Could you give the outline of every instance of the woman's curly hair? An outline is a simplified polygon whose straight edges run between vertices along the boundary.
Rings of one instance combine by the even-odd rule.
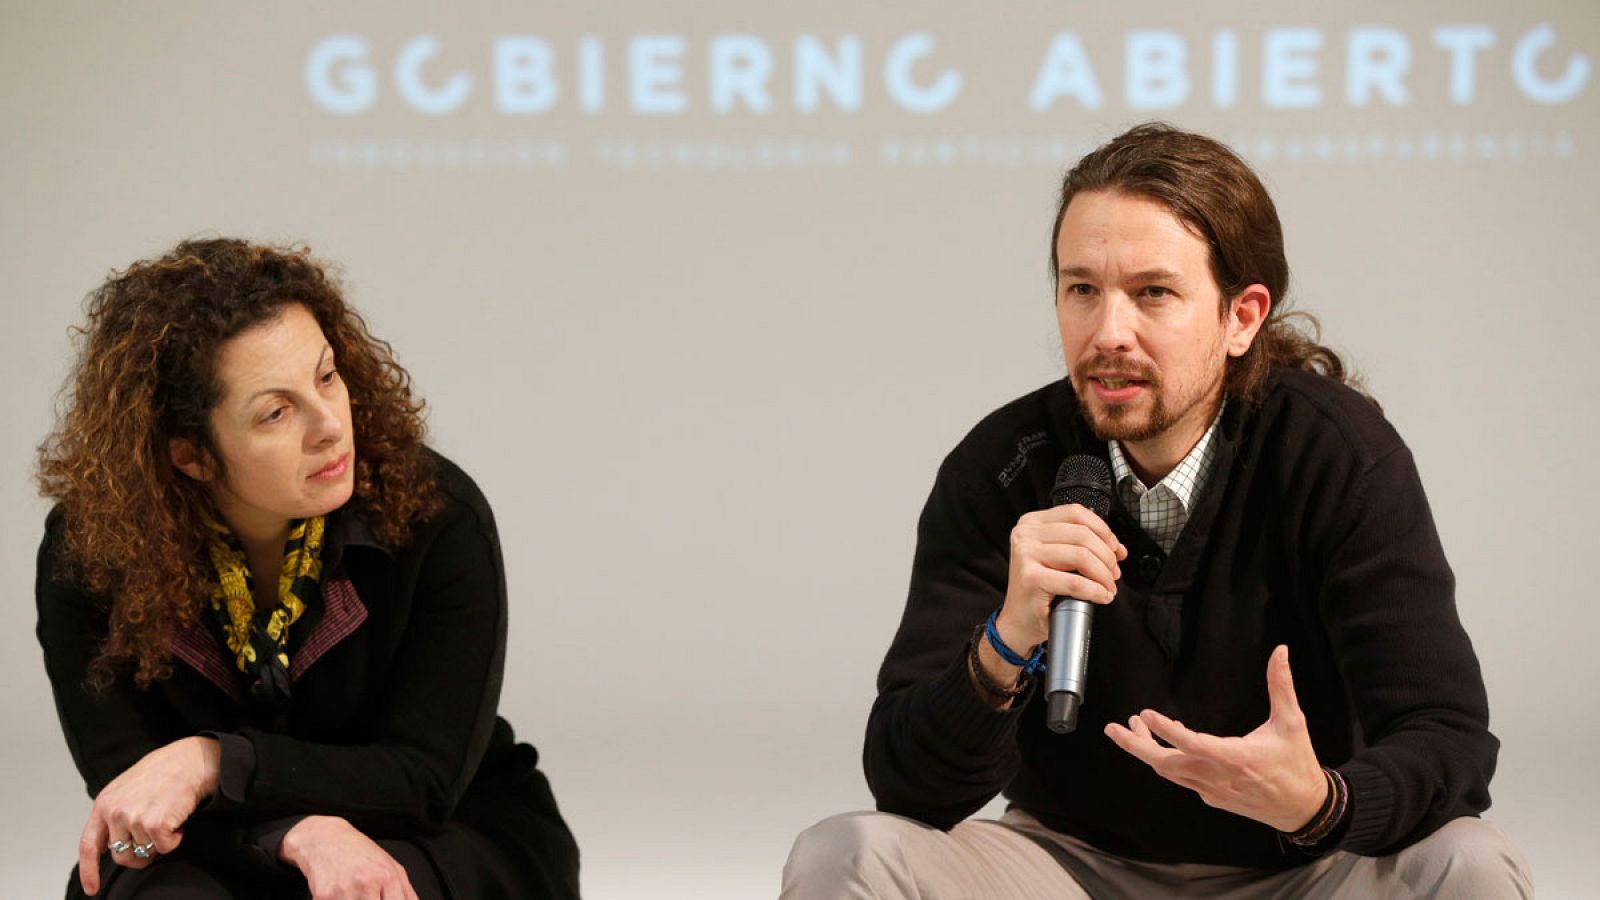
[[[351,505],[381,540],[402,545],[415,525],[443,505],[431,457],[424,445],[423,402],[413,396],[409,374],[395,361],[389,344],[372,336],[325,267],[307,248],[266,246],[233,239],[186,240],[159,259],[141,261],[118,273],[86,298],[87,324],[73,330],[80,354],[54,430],[39,447],[37,476],[42,494],[57,501],[64,521],[61,562],[75,584],[110,600],[108,636],[89,673],[89,684],[104,688],[119,668],[130,665],[141,688],[170,675],[173,639],[204,610],[214,577],[207,553],[207,518],[217,515],[204,487],[176,470],[168,448],[173,438],[190,439],[219,459],[209,425],[210,412],[224,394],[214,369],[221,349],[233,337],[277,318],[287,304],[300,304],[312,313],[330,344],[349,392],[357,461]]]

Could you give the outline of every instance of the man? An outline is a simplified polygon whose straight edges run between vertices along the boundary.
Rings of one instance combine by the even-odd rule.
[[[1480,820],[1497,752],[1479,668],[1454,606],[1453,583],[1410,453],[1374,403],[1347,384],[1339,357],[1294,329],[1282,312],[1289,277],[1276,208],[1253,172],[1222,144],[1160,124],[1132,129],[1084,158],[1064,181],[1051,249],[1067,378],[1010,403],[983,420],[944,461],[922,516],[907,608],[883,666],[865,741],[865,769],[880,812],[834,816],[800,835],[786,867],[784,897],[1361,896],[1530,896],[1527,864],[1498,828]],[[1057,595],[1097,603],[1085,696],[1076,731],[1058,735],[1045,728],[1042,692],[1023,663],[1048,636],[1048,614]],[[1061,460],[1085,452],[1106,458],[1114,475],[1114,504],[1106,520],[1079,505],[1050,506],[1051,489]],[[1003,789],[1012,806],[1000,821],[964,821]]]

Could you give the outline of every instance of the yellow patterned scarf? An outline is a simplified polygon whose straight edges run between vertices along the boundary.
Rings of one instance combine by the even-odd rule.
[[[315,592],[322,573],[321,558],[325,521],[320,516],[293,522],[285,547],[278,587],[279,604],[270,610],[256,611],[253,580],[245,553],[229,527],[213,520],[210,555],[218,577],[210,603],[228,650],[235,655],[237,669],[253,678],[250,695],[277,707],[290,699],[289,658],[287,651],[289,628],[305,611],[304,599]]]

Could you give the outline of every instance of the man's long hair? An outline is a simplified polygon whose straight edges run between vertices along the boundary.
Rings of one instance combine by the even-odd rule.
[[[349,393],[357,462],[351,505],[382,540],[400,545],[419,522],[442,505],[431,457],[424,446],[423,403],[412,395],[410,376],[394,359],[388,344],[373,337],[325,268],[306,248],[271,247],[226,238],[183,242],[161,258],[138,262],[113,276],[87,298],[87,323],[76,330],[81,351],[55,429],[39,447],[37,478],[43,495],[57,500],[63,514],[62,571],[41,576],[65,578],[110,601],[107,637],[88,673],[89,684],[104,688],[122,666],[130,666],[140,687],[170,675],[173,639],[204,610],[215,577],[209,563],[207,518],[217,515],[204,487],[175,469],[168,447],[174,437],[192,440],[220,461],[209,425],[211,411],[224,393],[215,371],[219,354],[229,339],[278,318],[287,304],[301,304],[314,316],[331,346]]]
[[[1161,123],[1146,123],[1130,129],[1082,158],[1064,178],[1050,245],[1052,279],[1058,277],[1057,241],[1068,204],[1080,193],[1106,191],[1151,199],[1161,204],[1208,245],[1210,270],[1221,292],[1222,316],[1228,312],[1229,300],[1253,283],[1266,286],[1272,301],[1268,316],[1245,355],[1227,360],[1224,394],[1251,404],[1261,401],[1268,372],[1276,365],[1313,371],[1360,389],[1360,384],[1336,352],[1320,343],[1320,325],[1311,314],[1288,311],[1289,268],[1286,261],[1281,225],[1274,203],[1257,176],[1233,151],[1215,140]]]

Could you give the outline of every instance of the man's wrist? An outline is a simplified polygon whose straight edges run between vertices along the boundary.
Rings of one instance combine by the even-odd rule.
[[[984,630],[981,626],[974,631],[965,656],[970,680],[977,691],[989,705],[997,710],[1009,709],[1014,699],[1025,692],[1026,684],[1021,684],[1022,669],[1008,663],[995,652],[985,638]]]
[[[1049,638],[1047,632],[1041,633],[1036,629],[1026,629],[1007,615],[1008,607],[1003,606],[995,617],[995,628],[1006,645],[1020,655],[1027,656],[1040,644]]]
[[[1349,806],[1349,791],[1341,775],[1335,770],[1323,767],[1321,771],[1325,792],[1324,798],[1314,814],[1297,829],[1285,832],[1285,839],[1290,843],[1303,848],[1315,846],[1323,841],[1336,830],[1343,820]]]
[[[1045,668],[1043,642],[1030,644],[1026,654],[1018,652],[1001,633],[998,623],[1004,606],[994,611],[983,624],[975,628],[967,649],[966,660],[971,682],[988,704],[997,710],[1004,711],[1017,705],[1017,698],[1027,693],[1035,676],[1041,674]]]

